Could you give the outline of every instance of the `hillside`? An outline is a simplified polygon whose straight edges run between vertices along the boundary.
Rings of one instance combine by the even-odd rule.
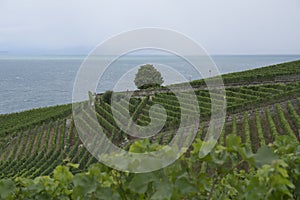
[[[259,147],[273,142],[275,136],[287,134],[299,141],[300,119],[300,84],[297,80],[291,81],[275,81],[280,77],[288,75],[295,77],[300,73],[300,61],[277,65],[243,72],[224,75],[224,83],[232,83],[226,86],[227,114],[226,123],[219,142],[225,144],[226,136],[233,134],[239,136],[249,149],[256,152]],[[37,109],[23,112],[0,116],[0,132],[1,138],[0,142],[1,154],[0,177],[32,177],[51,174],[56,166],[65,162],[79,163],[81,167],[73,172],[83,170],[96,161],[81,143],[71,116],[71,105],[53,107]],[[180,110],[178,101],[172,93],[162,93],[156,92],[153,98],[131,98],[129,110],[138,125],[146,125],[150,122],[149,113],[149,107],[157,102],[167,108],[168,119],[162,131],[150,140],[154,143],[166,144],[171,140],[176,129],[176,125],[180,119]],[[112,116],[110,105],[104,102],[100,95],[95,106],[98,113],[98,120],[105,129],[107,136],[116,144],[127,150],[131,143],[137,139],[128,137],[118,128]],[[204,138],[207,131],[207,121],[210,116],[210,95],[207,90],[195,87],[195,92],[198,98],[202,121],[197,138]],[[260,80],[260,84],[247,86],[245,82],[255,81],[257,84]],[[240,86],[236,84],[239,80],[243,80]],[[120,102],[120,111],[122,111],[122,102]]]

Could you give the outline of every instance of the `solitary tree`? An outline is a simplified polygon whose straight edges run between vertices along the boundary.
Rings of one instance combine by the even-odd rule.
[[[147,65],[142,65],[139,69],[134,81],[138,89],[142,89],[159,87],[164,81],[162,77],[160,72],[152,65],[150,64],[145,64]]]

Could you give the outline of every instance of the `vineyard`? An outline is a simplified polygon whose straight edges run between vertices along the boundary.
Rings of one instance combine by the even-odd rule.
[[[56,166],[71,163],[79,164],[79,167],[70,167],[70,173],[77,174],[85,171],[97,161],[84,146],[77,132],[79,129],[90,133],[94,123],[99,123],[107,137],[116,145],[126,150],[132,150],[132,146],[139,142],[147,141],[151,144],[164,145],[171,141],[179,126],[181,119],[181,113],[182,109],[193,112],[188,95],[184,97],[184,103],[180,103],[174,93],[166,91],[159,92],[146,96],[137,96],[130,98],[129,105],[120,98],[115,107],[120,116],[125,116],[127,109],[133,121],[142,126],[146,126],[151,123],[149,112],[150,108],[156,104],[162,105],[166,110],[167,115],[166,122],[158,134],[147,139],[139,139],[128,135],[118,127],[116,120],[113,116],[112,107],[101,95],[97,96],[94,102],[97,120],[89,118],[89,114],[83,109],[82,126],[76,128],[72,115],[72,105],[65,105],[40,109],[5,115],[0,115],[0,147],[1,151],[0,160],[0,179],[9,178],[13,179],[20,178],[35,178],[40,176],[55,175]],[[219,145],[229,148],[232,142],[229,138],[240,138],[241,144],[246,151],[257,153],[261,147],[276,143],[276,139],[285,136],[292,138],[296,143],[300,142],[300,82],[295,75],[300,75],[300,61],[286,63],[243,72],[224,75],[224,80],[226,88],[226,118],[224,127],[218,140]],[[211,98],[213,94],[216,102],[222,104],[225,95],[219,93],[217,89],[209,92],[206,88],[199,87],[205,83],[201,80],[192,82],[199,107],[201,120],[195,141],[202,141],[206,136],[208,129],[208,123],[211,116]],[[162,117],[161,113],[153,109],[151,119],[159,121]],[[211,171],[200,163],[197,170]],[[238,169],[248,170],[250,166],[240,164]],[[105,146],[104,141],[97,141],[97,144],[90,144],[95,146],[100,145]],[[193,152],[195,147],[188,151]],[[292,81],[288,76],[294,77]]]

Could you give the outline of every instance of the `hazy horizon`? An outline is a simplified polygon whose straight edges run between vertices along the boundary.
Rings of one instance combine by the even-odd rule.
[[[155,1],[146,0],[116,1],[107,0],[97,1],[93,0],[86,2],[74,0],[67,0],[62,2],[57,0],[46,1],[25,0],[21,2],[14,0],[1,0],[0,5],[0,55],[4,52],[11,54],[57,54],[61,55],[80,54],[86,55],[100,43],[117,34],[129,30],[146,27],[166,28],[180,32],[195,40],[207,50],[208,54],[217,55],[300,55],[300,42],[299,38],[300,32],[300,2],[296,0],[285,1],[275,0],[248,0],[244,1],[234,0],[223,1],[209,0],[173,1],[175,0]]]

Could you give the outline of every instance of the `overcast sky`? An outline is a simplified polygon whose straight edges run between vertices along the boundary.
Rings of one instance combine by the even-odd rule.
[[[144,27],[161,27],[175,30],[185,34],[198,42],[211,54],[300,54],[300,0],[179,0],[87,0],[83,1],[69,0],[0,0],[0,51],[18,52],[69,53],[86,53],[104,40],[114,35],[127,30]]]

